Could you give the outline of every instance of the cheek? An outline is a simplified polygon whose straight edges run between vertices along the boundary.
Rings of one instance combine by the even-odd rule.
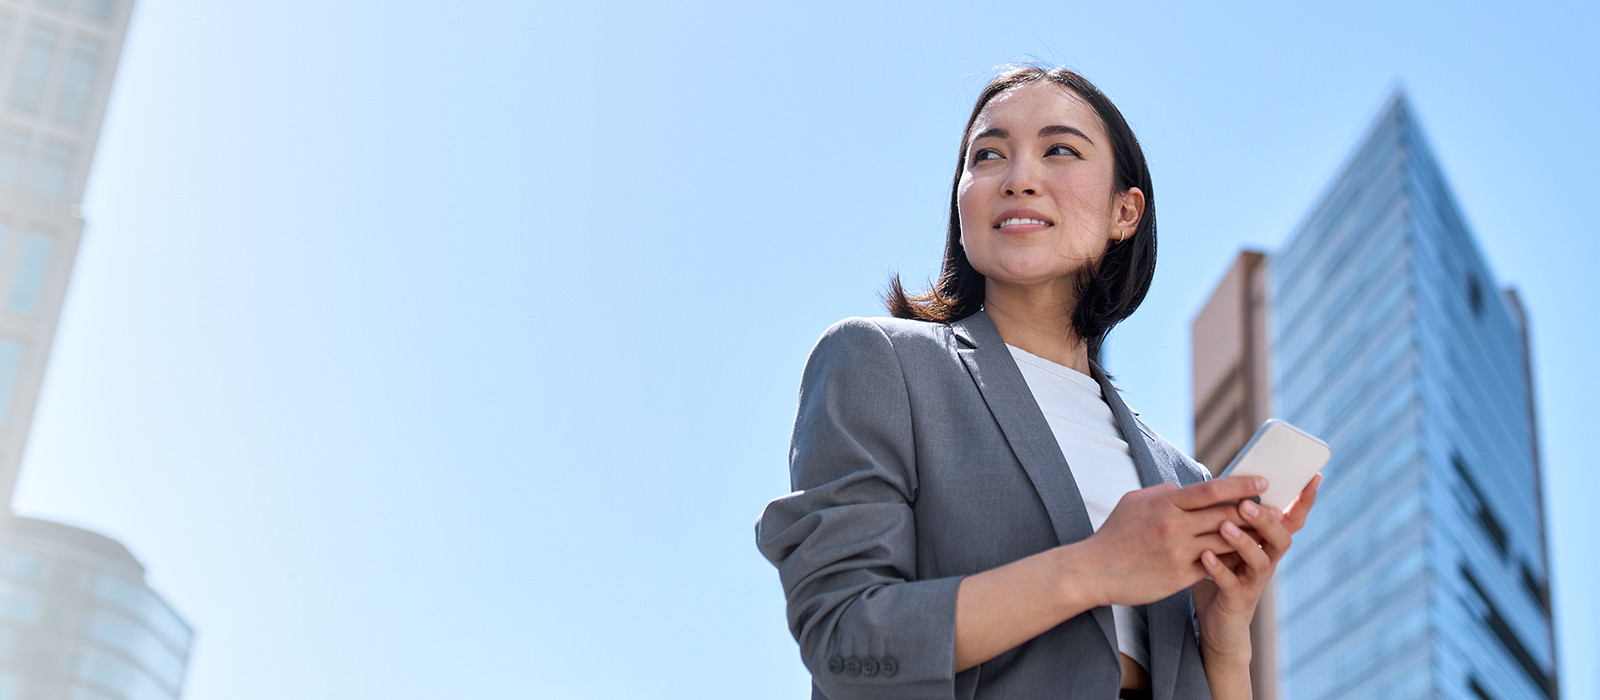
[[[967,232],[974,224],[969,221],[969,215],[977,210],[974,202],[969,201],[973,188],[973,180],[971,174],[964,172],[957,187],[956,200],[958,219],[961,225],[960,241],[963,247],[966,247]]]
[[[1112,208],[1109,197],[1110,189],[1109,181],[1102,173],[1078,172],[1064,175],[1059,190],[1071,204],[1071,210],[1078,213],[1080,218],[1099,219],[1109,215]]]

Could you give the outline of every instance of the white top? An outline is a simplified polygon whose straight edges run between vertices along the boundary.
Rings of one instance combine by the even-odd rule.
[[[1142,488],[1128,446],[1121,435],[1099,385],[1094,379],[1075,370],[1007,345],[1029,388],[1046,419],[1077,484],[1093,528],[1098,531],[1123,494]],[[1147,621],[1144,608],[1112,605],[1119,651],[1149,670]]]

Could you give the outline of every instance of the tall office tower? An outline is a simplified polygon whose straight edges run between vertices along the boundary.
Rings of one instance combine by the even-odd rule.
[[[0,0],[0,495],[8,511],[0,517],[0,698],[91,698],[97,700],[166,700],[178,697],[192,634],[189,627],[144,583],[142,566],[119,544],[100,535],[59,524],[9,516],[10,503],[84,223],[79,210],[133,4],[131,0]]]
[[[79,210],[132,8],[132,0],[0,0],[0,500],[9,505],[84,223]]]
[[[1402,93],[1392,98],[1355,153],[1283,249],[1266,260],[1269,355],[1271,413],[1324,438],[1334,449],[1316,511],[1277,573],[1277,687],[1287,698],[1555,698],[1557,689],[1526,316],[1514,292],[1500,293]],[[1228,353],[1196,332],[1196,356]],[[1196,367],[1216,367],[1227,359],[1197,360]],[[1197,416],[1197,426],[1219,420]]]

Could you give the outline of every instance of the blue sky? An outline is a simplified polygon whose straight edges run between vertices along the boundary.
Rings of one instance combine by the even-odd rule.
[[[17,494],[16,509],[114,534],[148,565],[150,579],[198,629],[187,698],[807,697],[806,678],[784,624],[777,574],[755,551],[751,526],[764,503],[787,490],[786,449],[801,366],[818,333],[842,316],[879,314],[875,295],[893,272],[918,285],[937,267],[949,179],[965,113],[993,65],[1029,58],[1076,67],[1116,100],[1145,145],[1159,197],[1161,265],[1148,302],[1107,344],[1108,361],[1149,423],[1189,447],[1188,322],[1240,247],[1276,247],[1296,225],[1392,89],[1403,84],[1500,283],[1517,285],[1532,312],[1565,693],[1598,696],[1593,495],[1599,485],[1584,445],[1600,383],[1594,364],[1597,238],[1583,206],[1600,187],[1594,4],[1524,7],[1378,2],[1302,8],[1241,4],[979,6],[968,3],[573,4],[142,0],[134,18],[85,204],[86,232]]]

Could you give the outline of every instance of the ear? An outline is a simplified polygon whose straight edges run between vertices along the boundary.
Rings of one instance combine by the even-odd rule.
[[[1141,221],[1145,206],[1145,194],[1137,187],[1132,187],[1117,196],[1114,206],[1114,224],[1110,235],[1113,240],[1122,240],[1131,236],[1136,232]]]

